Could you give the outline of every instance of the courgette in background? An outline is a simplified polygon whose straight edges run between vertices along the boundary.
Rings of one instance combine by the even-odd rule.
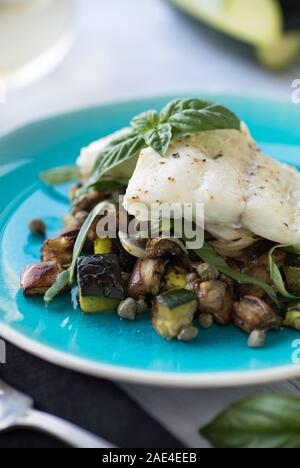
[[[188,13],[215,28],[255,47],[257,57],[264,66],[276,70],[284,69],[294,62],[300,55],[300,3],[295,0],[171,0],[171,2]]]

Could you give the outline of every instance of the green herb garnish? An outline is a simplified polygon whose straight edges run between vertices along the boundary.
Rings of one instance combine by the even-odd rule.
[[[263,395],[248,398],[233,404],[220,415],[210,424],[200,430],[200,434],[204,437],[216,448],[254,448],[258,449],[285,448],[300,448],[300,396]]]
[[[270,285],[256,278],[250,276],[246,274],[238,272],[233,269],[227,265],[226,261],[220,256],[210,244],[206,242],[202,249],[195,250],[195,253],[205,262],[211,265],[216,267],[219,271],[237,282],[242,285],[251,284],[258,286],[266,292],[271,299],[275,302],[277,306],[281,306],[275,292]]]
[[[77,166],[64,166],[51,169],[40,173],[40,179],[48,185],[55,186],[74,181],[79,179],[79,170]]]
[[[70,267],[66,271],[62,272],[50,289],[49,288],[44,297],[44,301],[46,305],[49,305],[58,294],[67,287],[72,285],[75,275],[76,270],[77,260],[81,253],[84,247],[90,229],[95,219],[112,205],[108,201],[104,201],[97,205],[90,213],[84,223],[77,238],[76,242],[74,246],[72,262]]]

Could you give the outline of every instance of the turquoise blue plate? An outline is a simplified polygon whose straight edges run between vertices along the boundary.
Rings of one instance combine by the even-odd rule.
[[[19,287],[19,273],[26,264],[39,261],[41,241],[28,234],[27,223],[33,217],[43,218],[46,222],[49,236],[55,236],[61,227],[61,216],[69,209],[64,190],[58,191],[47,190],[38,180],[39,172],[51,167],[73,163],[82,146],[128,124],[133,115],[150,108],[161,108],[171,97],[162,97],[118,103],[81,110],[49,118],[18,129],[0,139],[0,258],[0,333],[3,338],[48,361],[86,373],[109,378],[141,383],[189,387],[239,385],[279,380],[300,375],[300,334],[289,330],[269,334],[266,348],[259,350],[247,348],[247,336],[233,327],[223,328],[215,327],[207,331],[200,331],[198,339],[192,344],[164,341],[153,331],[148,316],[143,316],[133,323],[120,320],[114,313],[91,316],[83,315],[72,303],[70,295],[60,297],[49,309],[44,308],[41,298],[24,299]],[[263,149],[274,157],[295,165],[300,161],[300,107],[287,102],[258,98],[227,95],[205,95],[202,97],[226,104],[249,124],[251,130]]]

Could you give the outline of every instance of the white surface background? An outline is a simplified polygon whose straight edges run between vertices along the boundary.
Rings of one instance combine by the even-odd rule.
[[[260,68],[252,57],[247,47],[238,44],[213,32],[184,16],[168,4],[166,0],[77,0],[76,35],[74,46],[65,61],[46,78],[30,87],[8,94],[6,104],[0,104],[0,132],[37,118],[69,109],[116,99],[148,95],[179,93],[185,91],[209,89],[279,94],[290,96],[292,79],[300,78],[300,63],[284,74],[274,75]],[[287,382],[265,388],[255,388],[218,390],[186,391],[122,385],[126,391],[184,442],[189,447],[208,446],[197,434],[198,427],[208,421],[230,401],[257,391],[300,391],[300,383]]]

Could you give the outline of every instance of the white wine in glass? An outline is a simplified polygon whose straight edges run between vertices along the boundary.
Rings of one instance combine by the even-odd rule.
[[[0,83],[3,89],[8,89],[26,85],[42,77],[58,64],[64,57],[72,44],[73,34],[74,0],[0,0]]]

